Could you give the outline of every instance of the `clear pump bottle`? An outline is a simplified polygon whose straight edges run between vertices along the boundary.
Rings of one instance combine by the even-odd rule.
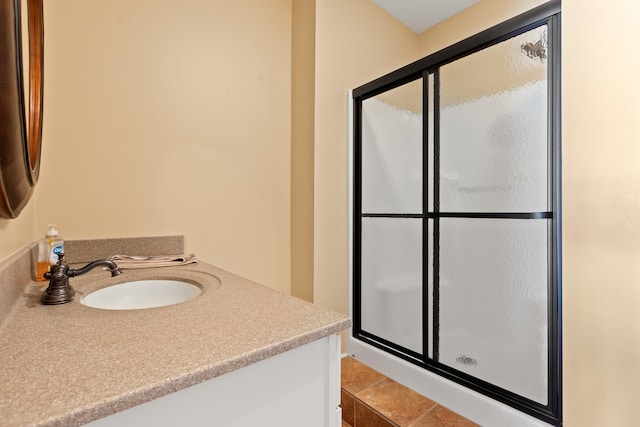
[[[58,262],[58,254],[64,252],[64,240],[60,237],[55,225],[50,224],[45,234],[45,237],[38,242],[38,255],[36,275],[36,281],[45,281],[44,274],[45,272],[49,271],[50,266]]]

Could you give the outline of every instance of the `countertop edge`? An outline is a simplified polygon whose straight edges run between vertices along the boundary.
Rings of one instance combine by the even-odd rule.
[[[195,385],[205,382],[285,352],[347,329],[352,325],[349,317],[341,320],[307,333],[274,343],[251,352],[242,354],[211,366],[206,366],[173,378],[138,389],[112,399],[97,402],[93,405],[87,406],[71,411],[60,418],[50,419],[40,425],[47,426],[79,426],[112,415]]]

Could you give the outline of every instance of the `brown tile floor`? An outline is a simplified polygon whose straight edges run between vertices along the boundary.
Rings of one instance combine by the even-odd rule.
[[[477,427],[477,425],[431,400],[396,382],[369,367],[350,357],[346,357],[342,359],[341,382],[341,391],[343,419],[342,427]]]

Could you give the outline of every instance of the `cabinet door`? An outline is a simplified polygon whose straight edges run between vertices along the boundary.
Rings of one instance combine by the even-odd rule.
[[[93,427],[120,426],[172,427],[182,425],[195,427],[202,426],[246,427],[250,426],[273,427],[340,427],[341,419],[339,396],[340,376],[339,365],[339,341],[336,335],[326,337],[213,379],[87,424]]]

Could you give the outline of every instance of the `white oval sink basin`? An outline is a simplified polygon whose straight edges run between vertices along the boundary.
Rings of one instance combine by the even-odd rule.
[[[82,299],[81,303],[86,306],[102,309],[117,310],[142,309],[172,305],[191,300],[200,295],[202,291],[200,287],[194,284],[177,280],[161,280],[144,280],[134,281],[107,287],[91,293]]]

